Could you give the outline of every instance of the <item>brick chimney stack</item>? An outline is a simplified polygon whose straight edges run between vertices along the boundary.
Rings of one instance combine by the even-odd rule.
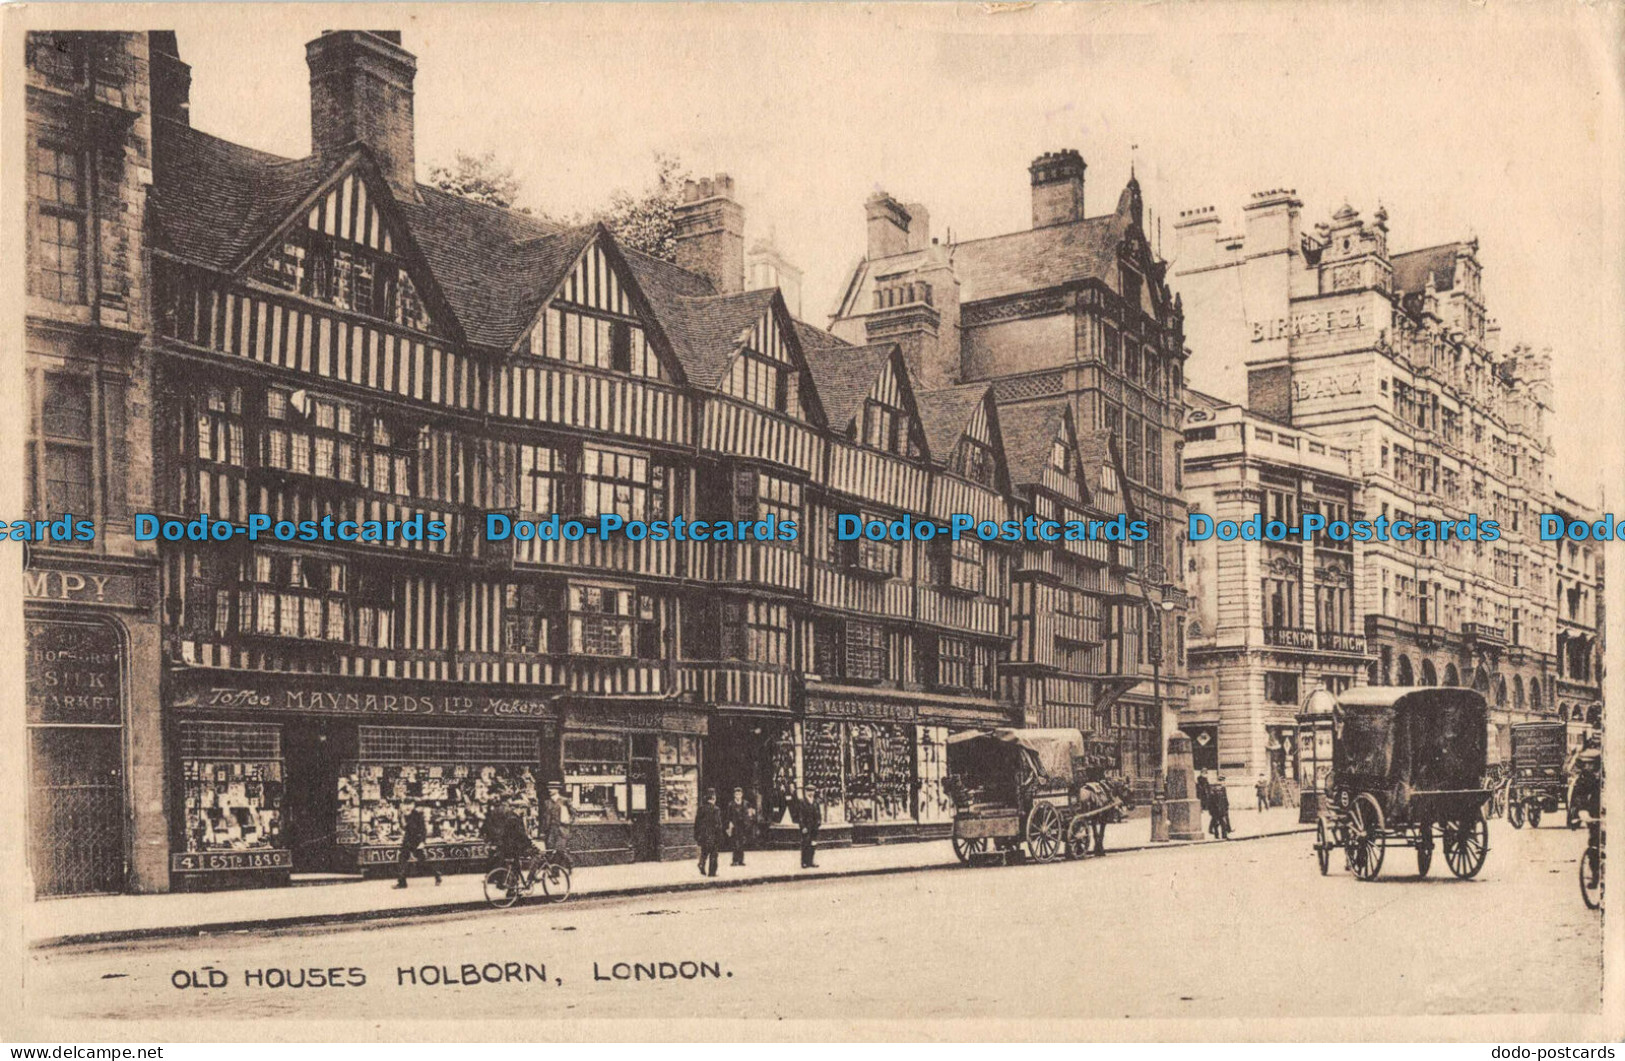
[[[417,59],[401,47],[399,31],[327,31],[307,44],[307,62],[310,72],[312,151],[319,156],[336,157],[363,143],[374,153],[391,188],[398,197],[416,199],[413,87]]]
[[[1086,164],[1078,151],[1071,148],[1040,155],[1030,166],[1032,197],[1032,225],[1034,229],[1079,221],[1085,218],[1084,188]]]
[[[675,210],[676,262],[684,269],[707,277],[720,294],[731,295],[744,291],[744,210],[734,197],[734,181],[728,174],[718,174],[713,178],[685,181],[681,200]]]
[[[882,191],[878,191],[865,202],[867,225],[867,259],[874,260],[893,256],[910,251],[910,228],[912,217],[908,209],[890,195]]]
[[[154,117],[166,117],[189,126],[189,97],[192,69],[179,57],[175,31],[149,31],[149,72],[152,107]]]

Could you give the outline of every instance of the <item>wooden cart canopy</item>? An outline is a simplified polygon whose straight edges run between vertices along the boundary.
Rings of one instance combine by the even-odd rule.
[[[1079,730],[1058,728],[1039,729],[1001,728],[986,732],[968,732],[949,736],[950,745],[975,740],[989,740],[1017,746],[1029,755],[1039,773],[1052,780],[1071,780],[1073,773],[1073,760],[1084,755],[1084,740]]]
[[[1488,706],[1483,696],[1474,690],[1464,688],[1427,686],[1417,687],[1363,686],[1347,690],[1337,696],[1339,708],[1380,709],[1389,708],[1400,711],[1469,707],[1474,708],[1487,716]]]

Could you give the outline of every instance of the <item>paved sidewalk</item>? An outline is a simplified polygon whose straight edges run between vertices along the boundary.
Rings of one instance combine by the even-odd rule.
[[[393,880],[371,880],[296,887],[179,894],[99,896],[30,902],[25,919],[27,937],[32,947],[197,934],[257,930],[298,925],[434,915],[484,907],[481,874],[447,876],[444,885],[436,887],[431,877],[412,877],[408,889],[395,889]],[[751,851],[743,868],[730,867],[725,852],[716,878],[701,877],[690,860],[581,868],[574,876],[572,898],[621,896],[797,880],[844,877],[950,868],[958,865],[947,840],[860,846],[820,850],[817,869],[801,870],[796,850]],[[1276,808],[1261,814],[1254,810],[1231,811],[1235,840],[1303,831],[1294,808]],[[1189,844],[1150,844],[1148,818],[1141,817],[1107,828],[1107,853],[1178,847]]]

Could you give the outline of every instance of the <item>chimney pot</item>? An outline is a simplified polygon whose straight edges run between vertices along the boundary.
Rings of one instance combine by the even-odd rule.
[[[1041,154],[1029,167],[1031,178],[1033,229],[1082,220],[1085,216],[1084,194],[1086,164],[1075,148]]]
[[[676,258],[678,266],[708,278],[720,295],[738,294],[745,289],[744,264],[744,211],[733,197],[735,181],[726,173],[685,183],[681,201],[675,210]]]

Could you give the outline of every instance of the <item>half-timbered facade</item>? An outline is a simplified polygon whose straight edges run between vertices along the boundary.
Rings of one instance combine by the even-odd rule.
[[[842,541],[837,516],[1007,519],[1018,512],[993,393],[984,385],[921,393],[897,345],[855,348],[795,321],[777,290],[743,291],[739,210],[725,176],[691,185],[681,211],[679,266],[623,248],[604,227],[565,228],[444,193],[413,180],[409,108],[415,62],[394,34],[340,31],[310,42],[313,154],[289,160],[221,140],[189,126],[189,75],[168,35],[148,35],[163,61],[151,84],[152,189],[144,208],[151,266],[139,293],[153,376],[151,422],[129,432],[151,442],[151,482],[138,499],[170,529],[149,546],[150,599],[163,607],[151,749],[141,765],[164,811],[151,830],[152,887],[188,889],[271,883],[303,874],[393,872],[406,802],[427,812],[431,859],[452,870],[485,857],[478,830],[492,800],[524,798],[534,832],[547,782],[560,782],[575,811],[572,850],[579,863],[686,857],[702,788],[746,788],[772,825],[799,786],[821,804],[834,838],[931,834],[952,818],[942,785],[949,732],[1018,722],[998,678],[1009,653],[1013,551],[1007,544]],[[490,532],[609,515],[648,521],[684,518],[759,528],[745,540],[641,540]],[[255,539],[208,540],[200,517],[267,525]],[[759,531],[792,522],[794,536]]]

